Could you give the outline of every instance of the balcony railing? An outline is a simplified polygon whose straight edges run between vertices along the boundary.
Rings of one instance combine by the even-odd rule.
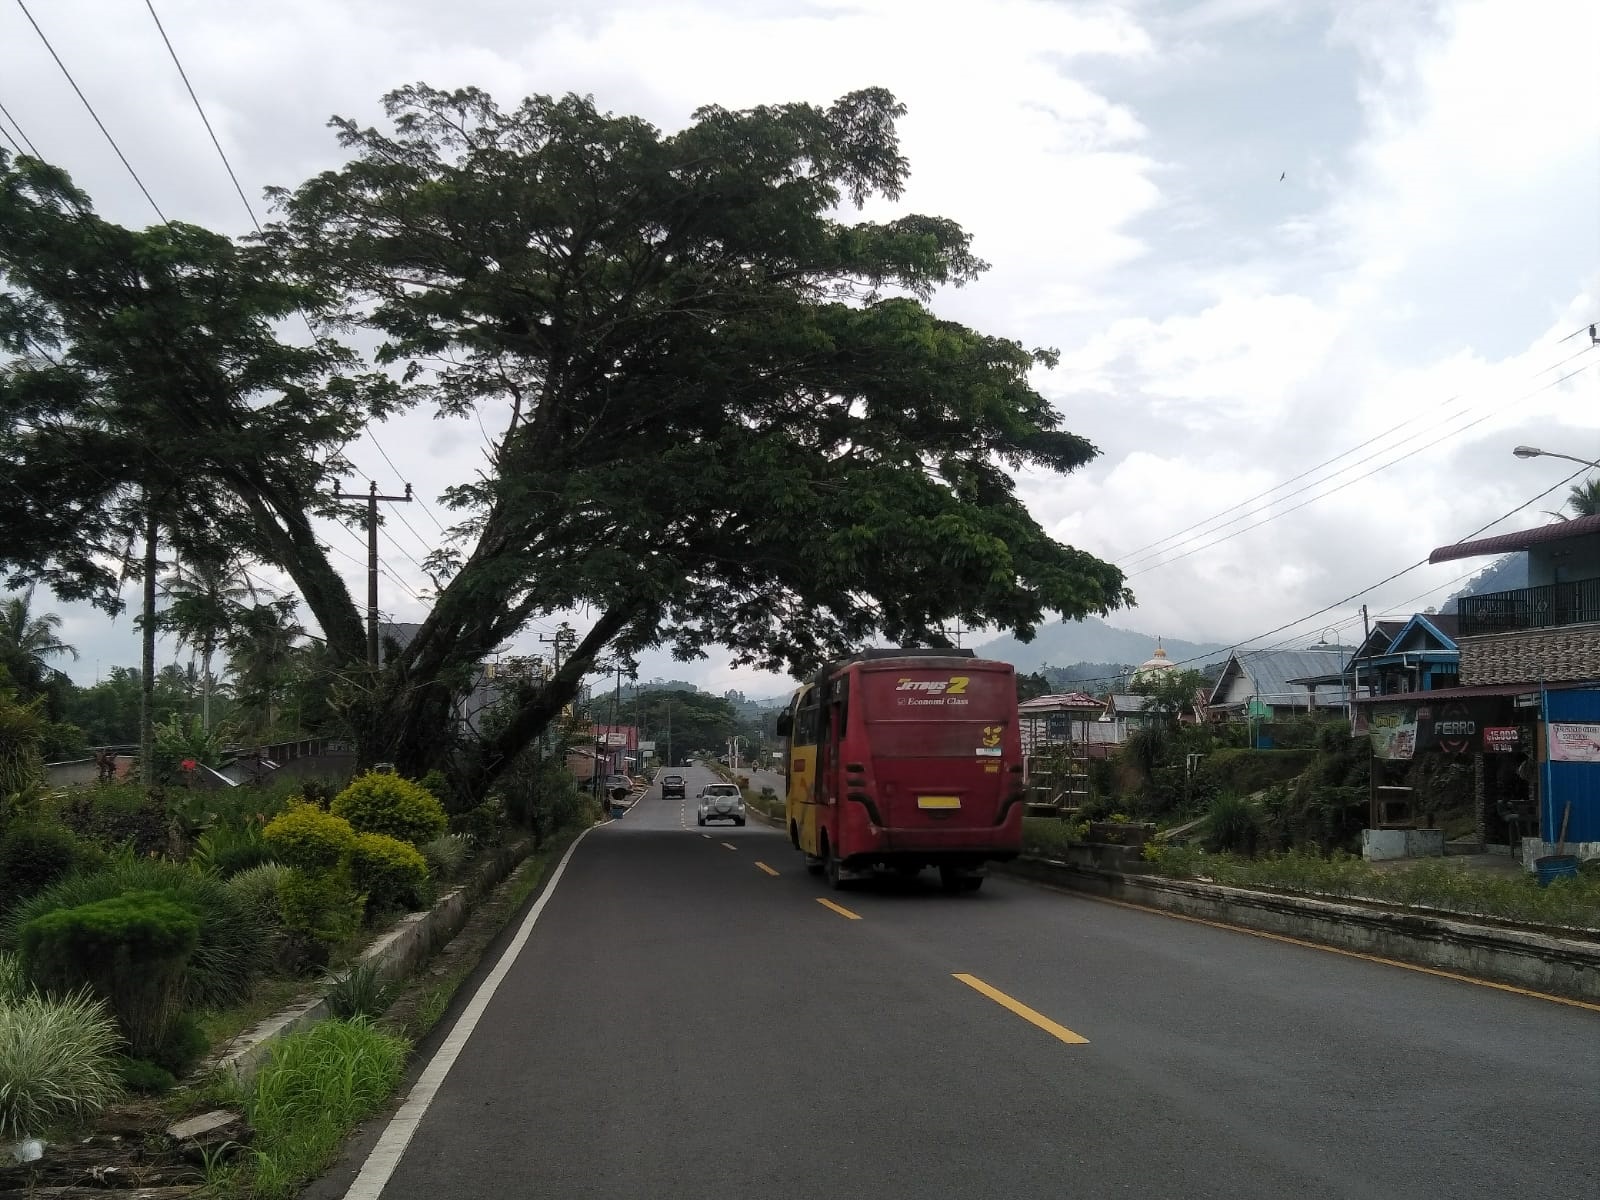
[[[1600,621],[1600,578],[1538,586],[1460,598],[1459,604],[1459,633],[1464,636],[1558,627]]]

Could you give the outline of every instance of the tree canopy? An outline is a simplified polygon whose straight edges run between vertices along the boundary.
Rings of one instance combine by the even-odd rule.
[[[215,482],[215,510],[198,514],[293,575],[337,662],[360,659],[360,627],[349,597],[308,525],[336,446],[368,417],[414,401],[494,423],[489,469],[447,492],[459,524],[432,564],[447,578],[418,634],[349,703],[363,755],[418,769],[443,752],[453,700],[471,685],[474,667],[535,617],[589,606],[597,619],[548,685],[527,685],[479,758],[487,779],[560,711],[608,644],[625,657],[663,642],[687,659],[722,644],[742,663],[797,672],[872,640],[940,646],[948,625],[999,625],[1025,639],[1049,617],[1103,613],[1130,600],[1119,570],[1048,536],[1016,497],[1011,473],[1025,467],[1066,473],[1095,455],[1029,382],[1054,356],[938,317],[925,304],[938,287],[968,283],[984,269],[962,228],[943,218],[847,219],[871,197],[898,199],[909,171],[895,132],[902,105],[880,88],[850,93],[833,104],[700,109],[679,133],[601,111],[588,98],[533,96],[506,112],[478,89],[444,92],[419,83],[386,96],[387,131],[334,120],[348,163],[276,195],[282,219],[248,247],[177,225],[136,234],[100,222],[63,176],[25,161],[3,175],[0,236],[25,235],[0,261],[19,299],[0,311],[0,338],[18,355],[39,344],[65,349],[67,369],[30,365],[5,391],[5,438],[37,455],[63,414],[103,436],[96,453],[110,479],[141,481],[160,469],[114,436],[144,418],[179,421],[216,434],[183,469]],[[301,303],[382,335],[378,363],[403,379],[404,392],[339,381],[355,364],[327,341],[296,351],[277,342],[265,321]],[[107,520],[82,561],[12,560],[89,579],[121,527]],[[201,319],[207,301],[223,305],[228,321]],[[119,322],[140,334],[123,346]]]

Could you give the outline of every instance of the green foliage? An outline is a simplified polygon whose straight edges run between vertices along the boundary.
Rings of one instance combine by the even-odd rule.
[[[451,833],[467,838],[475,848],[498,846],[503,839],[506,820],[503,800],[497,796],[492,796],[481,804],[450,819]]]
[[[44,1132],[60,1122],[88,1119],[120,1095],[116,1055],[120,1039],[116,1024],[102,1003],[85,991],[57,998],[31,994],[8,1000],[0,996],[0,1143]]]
[[[1131,692],[1147,697],[1143,711],[1146,717],[1169,727],[1176,726],[1181,716],[1193,712],[1196,694],[1206,687],[1203,674],[1195,670],[1174,668],[1169,670],[1153,671],[1137,679],[1129,685]]]
[[[309,804],[293,804],[271,821],[263,831],[263,839],[278,861],[310,873],[334,869],[348,857],[355,845],[357,831],[343,816],[325,812]]]
[[[190,1013],[179,1013],[149,1061],[178,1078],[186,1077],[201,1061],[210,1050],[210,1043],[199,1023]]]
[[[367,895],[369,907],[376,910],[398,907],[419,908],[431,902],[428,865],[421,852],[411,844],[383,834],[364,833],[357,835],[352,854],[352,865],[356,887]]]
[[[218,767],[222,762],[223,735],[219,729],[206,730],[199,716],[184,717],[174,713],[166,722],[155,727],[154,763],[156,780],[163,784],[181,783],[191,778],[199,766]],[[195,765],[187,769],[183,765],[186,761]]]
[[[297,868],[287,869],[279,879],[278,900],[285,928],[309,940],[308,953],[312,960],[325,959],[330,948],[354,936],[361,924],[365,909],[365,898],[356,892],[348,868],[343,867],[330,870],[313,872]]]
[[[1221,793],[1211,801],[1208,813],[1208,824],[1212,849],[1217,850],[1252,854],[1256,851],[1261,832],[1261,821],[1255,809],[1247,800],[1229,793]]]
[[[11,798],[22,794],[43,779],[43,761],[40,753],[45,723],[41,714],[42,698],[27,704],[16,703],[4,690],[0,690],[0,820],[5,819],[10,808]]]
[[[423,845],[420,850],[435,880],[453,880],[466,862],[471,852],[471,844],[462,834],[445,834]]]
[[[1196,772],[1194,781],[1197,786],[1235,795],[1247,796],[1263,790],[1275,784],[1294,779],[1307,770],[1314,760],[1314,752],[1306,749],[1282,750],[1254,750],[1222,747],[1212,751],[1202,760]]]
[[[416,845],[429,841],[447,831],[448,819],[438,799],[420,785],[397,775],[375,772],[356,777],[333,801],[331,811],[338,816],[345,818],[357,832],[383,834]]]
[[[1395,869],[1376,870],[1357,856],[1341,853],[1326,855],[1300,849],[1248,859],[1177,847],[1164,847],[1150,862],[1151,869],[1163,875],[1204,879],[1231,886],[1268,888],[1325,897],[1359,899],[1537,924],[1593,931],[1600,930],[1600,874],[1559,881],[1541,888],[1533,877],[1472,870],[1443,859]]]
[[[32,895],[70,872],[84,855],[77,840],[70,831],[59,825],[30,823],[10,824],[0,835],[0,914],[18,901]]]
[[[125,1088],[132,1092],[150,1095],[159,1095],[172,1089],[176,1082],[175,1073],[147,1060],[123,1057],[117,1063],[118,1074]]]
[[[377,1018],[387,1009],[393,997],[394,986],[385,977],[380,963],[373,961],[363,961],[352,966],[341,974],[329,976],[325,996],[335,1016],[340,1019]]]
[[[71,791],[56,810],[58,819],[82,839],[106,848],[125,846],[140,856],[162,853],[168,846],[168,818],[164,805],[147,794],[143,788],[135,784],[117,784]]]
[[[195,913],[199,923],[198,941],[187,967],[187,1003],[193,1007],[228,1007],[248,995],[254,980],[268,959],[266,931],[226,884],[183,865],[156,859],[123,857],[113,860],[97,872],[70,875],[18,905],[0,928],[0,944],[15,946],[20,926],[45,913],[116,897],[128,892],[154,891],[166,894]]]
[[[279,903],[279,887],[286,872],[291,869],[277,863],[264,863],[243,870],[227,879],[227,885],[256,925],[265,930],[277,930],[283,927],[283,919]]]
[[[224,880],[229,879],[243,871],[275,861],[273,849],[267,845],[259,829],[254,826],[239,828],[221,826],[210,829],[199,837],[189,857],[189,862],[202,872]]]
[[[164,1045],[182,1005],[185,964],[198,941],[199,923],[191,911],[162,892],[131,892],[69,909],[58,909],[35,918],[19,928],[19,944],[24,971],[41,990],[61,995],[85,986],[107,1001],[135,1057],[151,1057]]]
[[[1061,858],[1069,846],[1083,841],[1087,833],[1087,822],[1071,822],[1051,817],[1023,817],[1023,844],[1025,853],[1050,858]]]
[[[0,1004],[18,999],[32,990],[23,971],[19,957],[14,953],[0,951]]]
[[[245,1099],[245,1115],[255,1133],[250,1155],[238,1175],[222,1183],[223,1194],[250,1195],[255,1200],[288,1200],[333,1160],[354,1125],[381,1110],[400,1081],[410,1045],[402,1038],[382,1032],[364,1020],[328,1020],[282,1039],[257,1075]]]

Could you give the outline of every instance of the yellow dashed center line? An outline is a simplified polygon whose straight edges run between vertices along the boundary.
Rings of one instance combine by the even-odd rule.
[[[859,915],[844,907],[823,897],[817,897],[817,903],[850,920],[858,920],[862,919]]]
[[[1059,1024],[1028,1006],[998,990],[969,974],[955,973],[952,977],[1067,1044],[1087,1044],[1088,1039]]]
[[[777,876],[779,872],[764,862],[756,861],[755,866],[770,876]]]

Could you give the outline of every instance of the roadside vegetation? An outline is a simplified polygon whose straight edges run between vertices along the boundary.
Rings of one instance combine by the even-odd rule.
[[[1600,932],[1600,867],[1587,865],[1576,878],[1557,880],[1542,888],[1531,876],[1493,874],[1465,869],[1445,859],[1425,861],[1380,870],[1349,854],[1322,855],[1313,851],[1289,851],[1252,858],[1231,853],[1212,853],[1197,847],[1146,845],[1143,856],[1145,868],[1153,873],[1243,887],[1266,888],[1329,898],[1368,900],[1396,906],[1430,908],[1455,913],[1486,916],[1513,922]]]

